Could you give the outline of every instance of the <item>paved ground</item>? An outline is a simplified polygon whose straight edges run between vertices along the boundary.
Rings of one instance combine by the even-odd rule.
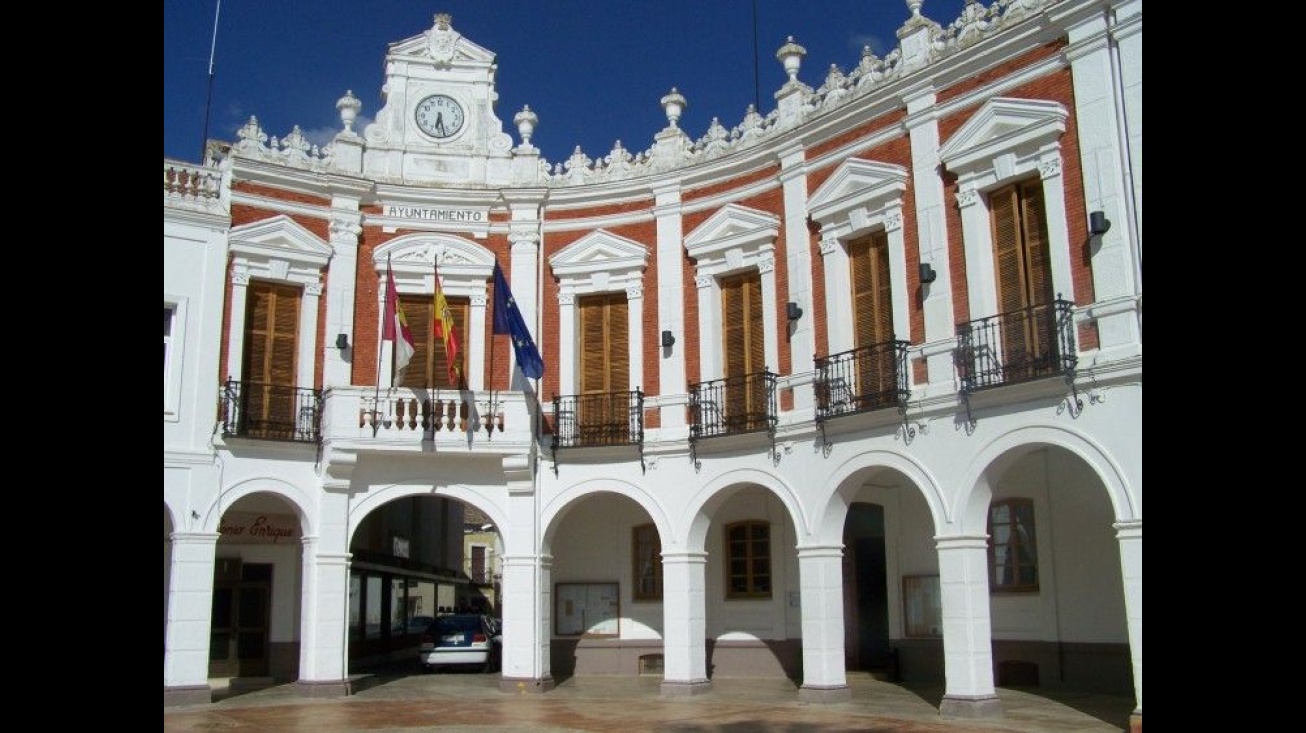
[[[853,699],[848,703],[822,704],[800,702],[796,686],[783,680],[714,679],[711,692],[690,698],[663,698],[659,693],[660,678],[570,677],[546,694],[511,694],[498,691],[498,675],[457,673],[417,674],[383,670],[356,676],[355,694],[346,698],[310,699],[299,697],[294,684],[235,694],[216,685],[214,703],[164,708],[164,733],[226,730],[325,733],[361,731],[384,733],[439,731],[446,733],[577,733],[665,731],[680,733],[803,733],[807,732],[916,733],[984,732],[991,733],[1117,733],[1128,730],[1133,698],[1001,688],[998,692],[1005,713],[1001,719],[979,721],[942,719],[937,711],[941,690],[912,688],[880,681],[865,673],[848,673]]]

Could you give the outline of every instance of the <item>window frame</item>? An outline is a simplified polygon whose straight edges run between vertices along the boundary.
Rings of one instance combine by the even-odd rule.
[[[774,596],[775,565],[772,555],[772,537],[771,522],[764,520],[745,520],[726,524],[723,529],[725,592],[725,600],[769,600]],[[756,578],[754,562],[763,557],[763,553],[757,551],[756,544],[760,541],[750,530],[765,527],[766,533],[765,541],[766,545],[765,555],[767,570],[765,576],[768,580],[766,590],[757,590]],[[738,528],[748,528],[750,531],[747,540],[747,555],[738,559],[733,552],[731,535],[733,530]],[[734,590],[731,581],[734,576],[732,568],[736,560],[743,560],[747,569],[745,574],[747,590],[741,591]]]
[[[165,294],[164,307],[171,314],[168,333],[165,337],[164,396],[163,408],[165,422],[177,422],[180,418],[180,398],[182,387],[181,373],[183,362],[186,306],[187,298]]]
[[[991,501],[987,521],[988,541],[987,545],[989,586],[991,594],[1026,594],[1039,592],[1039,567],[1036,512],[1033,499],[1017,497]],[[1006,543],[1015,559],[1009,564],[1003,559],[1002,566],[1012,568],[1012,582],[998,583],[999,556],[994,525],[994,513],[1003,506],[1010,510],[1012,532],[1007,535],[1012,539]],[[1027,539],[1021,540],[1018,530],[1021,516],[1027,516],[1030,531]],[[1020,568],[1025,565],[1033,566],[1033,582],[1020,582]],[[1028,555],[1030,562],[1021,564],[1020,559],[1022,552]]]
[[[664,596],[664,580],[661,553],[660,535],[655,524],[647,523],[632,527],[632,598],[636,601],[662,601]],[[649,573],[641,572],[641,558],[640,554],[641,540],[643,532],[651,533],[653,560],[649,567]],[[651,581],[656,590],[650,591],[643,590],[646,579]]]

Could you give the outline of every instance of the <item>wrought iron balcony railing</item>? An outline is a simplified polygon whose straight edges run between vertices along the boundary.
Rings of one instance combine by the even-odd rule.
[[[963,397],[981,389],[1031,381],[1051,376],[1072,374],[1077,363],[1077,350],[1073,317],[1073,303],[1059,298],[1054,301],[961,324],[957,330],[958,343],[955,359]]]
[[[644,439],[643,408],[644,397],[641,389],[636,391],[558,396],[554,397],[553,449],[608,446],[631,445],[642,445]]]
[[[320,440],[320,420],[322,409],[322,396],[320,390],[228,380],[221,394],[220,415],[224,437],[315,443]]]
[[[773,434],[778,420],[776,402],[776,374],[764,371],[689,385],[689,419],[691,443],[704,438],[750,433],[763,430]]]
[[[908,341],[891,340],[817,358],[815,383],[816,409],[815,419],[819,424],[831,418],[893,407],[903,409],[910,395],[910,384],[907,363]]]

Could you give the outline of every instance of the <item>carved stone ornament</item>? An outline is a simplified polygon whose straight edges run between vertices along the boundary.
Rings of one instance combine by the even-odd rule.
[[[444,13],[434,15],[434,25],[428,34],[428,50],[433,60],[446,65],[452,61],[456,44],[461,35],[451,28],[451,15]]]
[[[1060,156],[1041,159],[1039,165],[1041,178],[1045,180],[1051,178],[1057,177],[1061,175],[1061,170],[1062,164]]]
[[[626,292],[628,300],[635,300],[642,299],[642,285],[631,285],[626,287]]]
[[[884,217],[885,230],[890,231],[895,231],[901,229],[903,225],[903,218],[901,209],[894,209],[887,212]]]
[[[575,300],[575,295],[571,292],[560,292],[557,297],[559,305],[573,305]]]
[[[832,233],[823,233],[821,237],[819,250],[822,255],[827,256],[834,253],[838,247],[839,241],[838,236]]]
[[[713,285],[714,279],[711,275],[699,275],[695,277],[695,284],[700,289],[707,288]]]
[[[758,271],[762,273],[765,273],[773,271],[775,267],[775,259],[773,255],[768,254],[758,259],[757,263]]]
[[[976,204],[979,198],[975,189],[971,188],[966,188],[958,192],[957,197],[957,205],[962,208]]]

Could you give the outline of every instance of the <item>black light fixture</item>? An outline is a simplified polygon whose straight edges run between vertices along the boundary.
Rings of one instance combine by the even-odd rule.
[[[675,344],[675,338],[670,330],[663,330],[661,333],[661,346],[669,348]]]
[[[336,339],[335,346],[339,349],[343,350],[349,348],[348,335],[344,333],[339,333]]]
[[[1111,223],[1103,211],[1098,210],[1090,213],[1089,224],[1089,230],[1091,235],[1096,236],[1101,236],[1110,230]]]
[[[933,269],[931,264],[927,262],[921,262],[919,265],[919,277],[921,282],[925,284],[934,282],[937,277],[937,272]]]
[[[789,321],[792,322],[798,320],[803,314],[803,309],[795,302],[791,301],[787,303],[786,314]]]

